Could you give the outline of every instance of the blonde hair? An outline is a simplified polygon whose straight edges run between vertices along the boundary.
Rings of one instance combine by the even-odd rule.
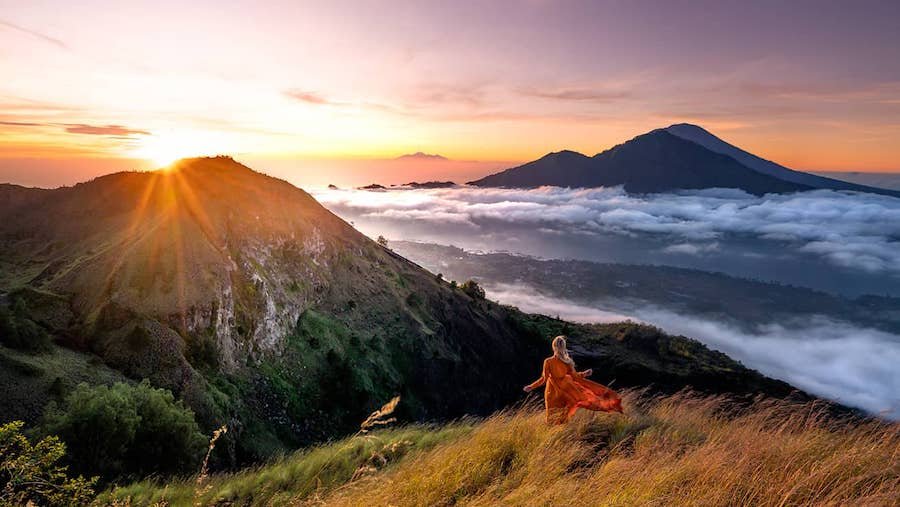
[[[570,365],[574,368],[575,365],[573,360],[569,354],[566,344],[566,336],[561,335],[554,338],[552,342],[553,356]]]

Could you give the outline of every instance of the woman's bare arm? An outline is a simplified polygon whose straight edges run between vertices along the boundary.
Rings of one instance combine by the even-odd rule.
[[[523,388],[524,392],[529,392],[545,384],[549,375],[548,368],[546,360],[543,366],[541,377],[539,379]]]

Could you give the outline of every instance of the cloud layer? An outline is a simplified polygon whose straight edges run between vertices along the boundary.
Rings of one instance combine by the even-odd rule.
[[[626,194],[621,188],[575,189],[550,187],[528,190],[459,187],[433,190],[391,190],[380,192],[349,190],[323,190],[314,194],[319,201],[342,216],[465,226],[476,232],[490,224],[502,223],[538,228],[544,231],[573,234],[639,236],[663,240],[665,253],[701,255],[718,250],[722,240],[743,241],[774,247],[794,255],[813,258],[837,266],[866,272],[900,276],[900,199],[870,194],[821,190],[792,194],[755,197],[738,190],[717,189],[639,196]]]
[[[490,299],[498,301],[504,304],[515,306],[527,312],[559,317],[570,321],[588,323],[608,323],[621,322],[627,320],[641,320],[631,315],[627,315],[616,311],[606,310],[593,306],[584,305],[558,298],[544,295],[530,287],[525,285],[499,284],[485,284],[486,293]]]
[[[900,419],[900,354],[900,336],[869,328],[859,328],[845,322],[835,321],[824,317],[809,322],[762,325],[753,332],[744,332],[731,325],[659,309],[644,309],[635,312],[639,319],[655,324],[669,332],[692,337],[770,376],[781,379],[808,392],[894,419]]]
[[[564,319],[587,323],[621,321],[627,318],[656,325],[670,333],[691,337],[740,361],[747,366],[772,377],[778,378],[811,393],[894,419],[900,419],[900,368],[900,336],[872,329],[855,327],[847,323],[822,317],[811,321],[761,325],[752,332],[743,331],[729,324],[652,307],[635,308],[626,316],[619,312],[543,295],[529,285],[486,285],[488,296],[501,302],[514,305],[525,311],[559,316]]]

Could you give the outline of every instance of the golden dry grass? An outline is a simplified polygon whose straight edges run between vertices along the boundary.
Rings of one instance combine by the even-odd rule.
[[[837,422],[824,418],[821,404],[794,405],[773,401],[761,401],[749,409],[739,410],[722,399],[683,394],[665,398],[643,399],[629,392],[625,405],[631,409],[627,415],[581,413],[566,427],[546,427],[542,414],[532,408],[503,412],[479,424],[472,434],[407,460],[387,472],[352,483],[323,499],[328,506],[390,505],[407,506],[474,505],[708,506],[715,505],[900,505],[900,425],[878,422]]]
[[[504,411],[463,430],[446,434],[433,445],[419,446],[381,466],[354,475],[345,470],[342,481],[317,491],[292,487],[298,480],[281,477],[277,494],[271,494],[273,476],[290,474],[284,463],[289,463],[296,474],[307,467],[302,456],[252,472],[212,479],[213,490],[204,493],[205,505],[447,506],[452,505],[491,506],[499,505],[556,506],[706,506],[729,505],[788,506],[807,505],[900,506],[900,424],[875,421],[837,421],[825,417],[822,404],[796,404],[767,400],[741,409],[720,398],[684,393],[667,397],[648,397],[639,393],[625,392],[626,415],[580,412],[568,426],[547,427],[541,409],[532,405]],[[328,453],[347,453],[347,443],[382,437],[377,432],[304,455],[318,462],[329,460]],[[159,494],[164,485],[157,485],[157,495],[144,495],[141,505],[164,499],[179,506],[174,490]],[[409,427],[404,438],[413,437],[425,428]],[[399,430],[384,430],[385,438]]]

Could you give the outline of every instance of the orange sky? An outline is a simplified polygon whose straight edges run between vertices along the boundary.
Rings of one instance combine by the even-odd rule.
[[[699,1],[694,3],[513,0],[490,2],[327,2],[266,1],[126,2],[84,1],[63,10],[56,1],[0,1],[0,181],[50,186],[112,170],[154,167],[181,156],[227,153],[260,168],[293,175],[292,181],[320,183],[328,170],[351,185],[365,180],[399,184],[409,177],[462,180],[564,148],[591,155],[648,130],[679,122],[692,122],[749,151],[796,169],[900,171],[900,3],[758,2],[752,5]],[[412,172],[382,160],[417,151],[440,154],[458,162],[423,165]]]

